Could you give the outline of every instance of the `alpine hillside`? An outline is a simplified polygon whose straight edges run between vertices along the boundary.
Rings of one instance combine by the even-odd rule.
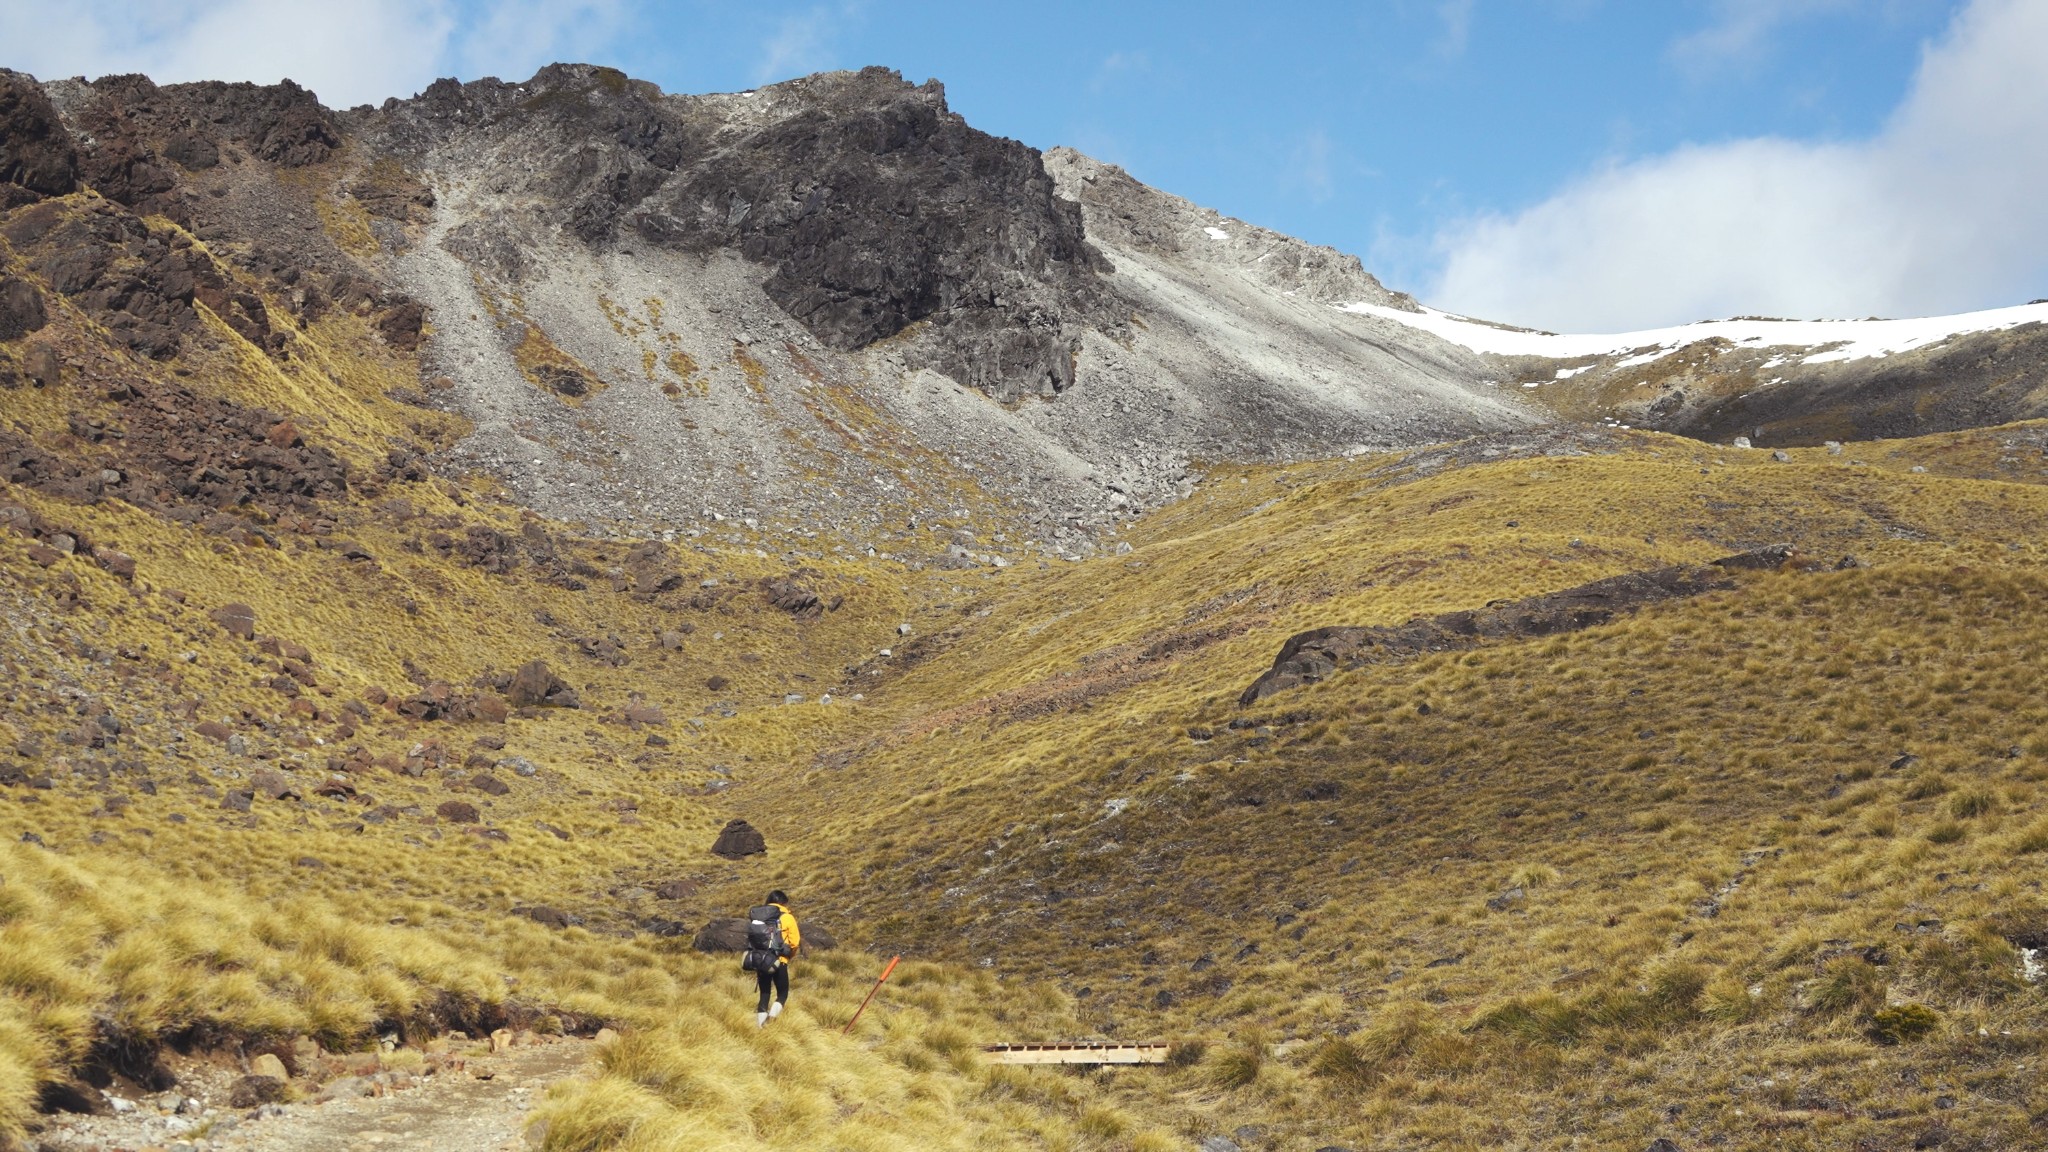
[[[2048,578],[2048,304],[1926,320],[1723,320],[1618,336],[1538,333],[1445,313],[1385,287],[1354,258],[1199,208],[1067,148],[1041,152],[966,125],[937,85],[870,68],[720,95],[675,95],[602,67],[554,64],[523,83],[441,81],[411,99],[337,111],[298,86],[0,77],[0,1149],[354,1147],[368,1101],[481,1099],[486,1077],[549,1068],[546,1091],[492,1096],[488,1121],[542,1150],[991,1148],[1142,1151],[2046,1147],[2048,708],[2038,685]],[[787,1014],[759,1027],[735,918],[773,887],[789,891],[805,937]],[[1062,1070],[994,1063],[991,1044],[1161,1041],[1166,1065]],[[891,955],[906,961],[847,1027]]]

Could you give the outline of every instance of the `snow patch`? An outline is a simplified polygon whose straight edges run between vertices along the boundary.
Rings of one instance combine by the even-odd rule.
[[[1229,234],[1224,230],[1220,228],[1212,226],[1208,226],[1204,228],[1204,233],[1212,239],[1221,241],[1230,239]]]
[[[1343,311],[1392,321],[1484,354],[1565,359],[1633,353],[1614,366],[1626,367],[1649,363],[1698,342],[1717,338],[1752,347],[1781,347],[1818,349],[1798,359],[1801,364],[1822,364],[1886,356],[1934,344],[1962,334],[2003,330],[2030,323],[2048,323],[2048,302],[1946,316],[1891,320],[1837,320],[1803,321],[1751,319],[1717,320],[1666,328],[1611,334],[1558,334],[1500,327],[1433,309],[1410,312],[1367,302],[1336,305]],[[1774,360],[1768,367],[1794,359],[1785,357]]]

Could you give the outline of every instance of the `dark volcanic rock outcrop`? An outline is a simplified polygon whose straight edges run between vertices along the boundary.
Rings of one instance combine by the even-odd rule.
[[[1367,664],[1395,661],[1431,652],[1469,648],[1486,641],[1540,637],[1598,626],[1647,604],[1693,596],[1734,586],[1732,571],[1774,570],[1786,566],[1796,556],[1792,547],[1781,545],[1726,557],[1704,566],[1679,565],[1605,578],[1550,594],[1489,604],[1485,608],[1421,617],[1399,626],[1333,626],[1293,635],[1283,646],[1272,667],[1242,693],[1239,704],[1247,706],[1278,692],[1318,682],[1340,670]]]
[[[887,68],[817,75],[742,97],[670,97],[610,69],[555,64],[524,84],[438,82],[376,129],[399,146],[426,150],[462,135],[495,139],[504,158],[530,159],[537,190],[555,202],[561,223],[593,247],[647,244],[698,255],[731,250],[768,269],[763,286],[768,297],[830,349],[855,350],[929,320],[936,334],[929,366],[1001,398],[1058,392],[1071,384],[1082,328],[1116,324],[1097,276],[1107,266],[1085,241],[1079,206],[1059,197],[1036,149],[974,129],[948,108],[938,82],[913,86]],[[506,252],[491,263],[517,274],[520,256]],[[489,241],[473,239],[477,256],[489,258]]]
[[[74,144],[45,93],[30,77],[0,68],[0,183],[22,189],[23,199],[71,193],[76,184],[77,156]],[[0,188],[0,208],[11,207],[10,193]]]

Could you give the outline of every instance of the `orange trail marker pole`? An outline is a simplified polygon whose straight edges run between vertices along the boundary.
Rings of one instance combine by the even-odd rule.
[[[892,957],[874,986],[863,1000],[859,1008],[842,1031],[842,1035],[849,1034],[852,1027],[882,985],[894,971],[900,960],[900,955]]]

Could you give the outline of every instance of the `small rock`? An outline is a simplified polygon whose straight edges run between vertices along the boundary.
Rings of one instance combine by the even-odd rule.
[[[363,1077],[345,1076],[329,1082],[319,1092],[317,1099],[322,1102],[337,1100],[358,1098],[370,1094],[371,1086]]]
[[[227,792],[218,807],[225,810],[246,813],[251,811],[254,795],[253,791],[244,789],[238,789]]]
[[[95,557],[109,573],[123,580],[132,580],[136,573],[136,562],[132,556],[122,552],[105,548],[98,548],[95,553]]]
[[[547,707],[580,708],[580,700],[576,692],[564,681],[554,674],[544,660],[534,660],[523,666],[516,672],[506,690],[506,698],[513,707]]]
[[[250,1075],[271,1078],[281,1081],[289,1080],[289,1074],[282,1059],[273,1053],[262,1053],[250,1060]]]
[[[1644,1152],[1681,1152],[1680,1146],[1668,1138],[1660,1137],[1653,1140],[1646,1148]]]
[[[240,1109],[275,1103],[283,1099],[285,1091],[285,1082],[282,1078],[249,1074],[235,1081],[230,1091],[229,1100],[230,1107]]]
[[[256,613],[254,609],[244,604],[234,603],[219,608],[210,613],[211,618],[231,635],[244,640],[253,639],[255,632]]]
[[[1772,453],[1772,460],[1782,463],[1791,461],[1791,457],[1789,453],[1782,450],[1774,450]]]
[[[440,818],[453,823],[477,823],[481,819],[478,810],[472,805],[464,801],[450,800],[437,806],[436,813]]]
[[[684,878],[660,883],[652,890],[658,898],[666,900],[683,900],[695,896],[698,886],[695,882]]]
[[[511,790],[508,784],[484,772],[473,777],[468,782],[468,786],[489,795],[498,796],[507,795]]]
[[[252,790],[270,800],[293,799],[301,798],[298,789],[291,779],[283,773],[273,769],[257,769],[250,775],[249,780]]]
[[[521,757],[511,757],[498,761],[497,766],[508,768],[516,775],[520,777],[534,777],[539,771],[539,767],[531,761]]]
[[[1525,890],[1521,887],[1513,887],[1487,900],[1485,905],[1489,910],[1497,912],[1504,911],[1523,902],[1526,895]]]
[[[550,906],[539,905],[527,907],[517,907],[512,910],[513,914],[522,916],[549,928],[563,929],[571,925],[572,921],[567,914]]]
[[[1750,438],[1746,436],[1736,436],[1732,442],[1732,446],[1738,449],[1748,449],[1752,447]]]

